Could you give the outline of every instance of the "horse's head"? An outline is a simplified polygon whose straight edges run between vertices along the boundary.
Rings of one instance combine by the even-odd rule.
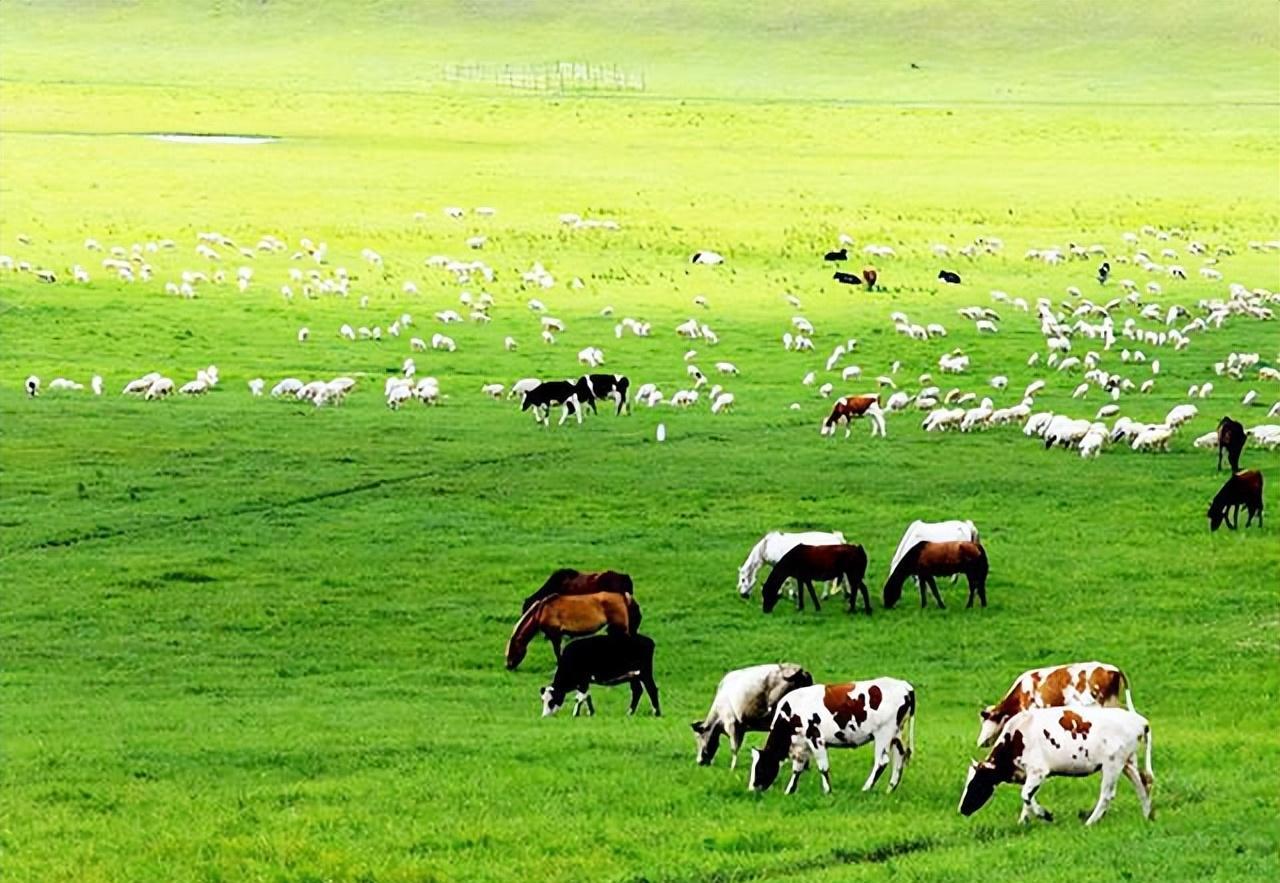
[[[513,637],[507,644],[505,653],[507,670],[514,670],[518,667],[525,657],[527,652],[527,642],[519,641]]]
[[[1219,508],[1211,506],[1207,513],[1209,519],[1211,531],[1216,531],[1224,521],[1226,513],[1226,507]]]
[[[755,575],[749,567],[744,567],[739,570],[737,588],[738,593],[743,600],[749,599],[755,580]]]

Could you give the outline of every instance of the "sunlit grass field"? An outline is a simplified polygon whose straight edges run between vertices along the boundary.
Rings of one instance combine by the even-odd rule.
[[[922,433],[918,410],[888,416],[888,438],[821,439],[821,382],[858,393],[883,374],[915,393],[920,373],[1010,406],[1033,379],[1049,381],[1036,406],[1090,419],[1110,398],[1046,367],[1038,321],[990,296],[1118,298],[1117,279],[1159,280],[1161,307],[1227,296],[1227,283],[1280,287],[1276,253],[1248,247],[1280,237],[1278,26],[1273,4],[1043,7],[934,0],[852,9],[829,2],[775,12],[725,3],[653,4],[19,3],[0,6],[0,253],[57,272],[56,285],[0,270],[0,868],[7,880],[717,880],[1268,879],[1277,875],[1279,548],[1274,527],[1210,534],[1204,510],[1225,477],[1192,441],[1228,414],[1254,426],[1280,394],[1275,382],[1214,376],[1213,365],[1235,350],[1278,364],[1276,324],[1235,318],[1180,351],[1119,341],[1102,366],[1156,389],[1120,398],[1122,414],[1156,422],[1206,379],[1218,387],[1165,455],[1109,447],[1096,461],[1044,447],[1011,426],[966,435]],[[1096,658],[1123,666],[1155,735],[1156,821],[1147,824],[1126,784],[1099,827],[1083,829],[1099,780],[1052,780],[1039,795],[1059,821],[1021,830],[1014,787],[970,820],[955,812],[983,706],[1030,666]],[[912,681],[919,696],[917,751],[896,794],[860,793],[870,750],[832,752],[832,796],[809,774],[796,795],[747,793],[745,769],[696,768],[690,730],[729,668],[786,658],[829,680],[889,675]],[[504,671],[501,652],[524,597],[560,566],[630,572],[656,649],[664,716],[625,718],[626,690],[595,690],[596,718],[537,718],[552,652],[540,641],[517,673]],[[735,596],[736,566],[767,529],[836,528],[869,550],[874,616],[780,608],[768,617]],[[602,347],[608,369],[672,392],[686,385],[685,350],[704,371],[733,361],[731,413],[661,406],[544,429],[481,384],[580,374],[578,350]],[[973,518],[991,555],[990,608],[965,611],[963,587],[942,587],[948,610],[880,609],[879,592],[894,546],[912,519]],[[538,63],[565,57],[645,70],[646,93],[543,95],[441,82],[441,63]],[[224,255],[221,268],[253,267],[249,290],[203,283],[192,301],[162,293],[185,270],[216,270],[193,249],[209,230],[251,247],[267,233],[290,243],[285,254]],[[451,334],[458,351],[416,354],[418,373],[439,377],[444,403],[388,411],[381,393],[419,335]],[[351,296],[281,297],[301,238],[329,243],[326,270],[350,271]],[[357,377],[349,402],[333,409],[250,396],[247,379]],[[223,380],[207,397],[148,403],[118,394],[127,381],[154,369],[184,382],[212,362]],[[85,240],[111,247],[169,239],[148,282],[115,282]],[[843,231],[856,239],[849,270],[874,262],[882,279],[876,292],[836,285],[820,257]],[[1138,245],[1187,269],[1184,282],[1115,261],[1145,224],[1185,234]],[[1094,280],[1095,259],[1047,267],[1024,252],[1069,243],[1105,245],[1116,271],[1106,287]],[[441,326],[431,317],[468,291],[493,294],[492,323]],[[165,131],[271,134],[282,140],[257,146],[171,144],[138,136]],[[488,262],[497,278],[464,285],[423,261],[434,254]],[[27,374],[87,381],[98,373],[107,392],[22,393]],[[340,325],[384,327],[407,311],[415,324],[398,339],[344,341]],[[892,311],[950,331],[924,344],[894,333]],[[975,304],[1000,311],[999,334],[981,336],[955,310]],[[1243,464],[1266,472],[1273,509],[1280,453],[1247,447]],[[783,351],[795,314],[813,322],[815,353]],[[1221,282],[1202,279],[1190,240],[1220,247]],[[554,346],[542,344],[532,296],[567,325]],[[691,316],[713,327],[721,343],[685,342],[673,329]],[[968,374],[943,378],[936,360],[957,346],[973,359]],[[980,237],[1004,240],[997,255],[940,258]],[[653,323],[652,337],[613,337],[623,315]],[[615,218],[618,231],[570,229],[559,217]],[[536,260],[557,278],[547,291],[520,281]],[[852,336],[856,351],[827,373],[826,355]],[[690,266],[696,249],[720,251],[724,266]],[[865,244],[891,245],[897,257],[864,259]],[[1146,350],[1148,363],[1121,363],[1121,346]],[[940,286],[942,267],[962,273],[962,286]],[[862,365],[863,381],[840,381],[845,364]]]

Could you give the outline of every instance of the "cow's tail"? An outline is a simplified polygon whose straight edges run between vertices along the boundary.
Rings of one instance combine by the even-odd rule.
[[[915,748],[915,735],[916,713],[916,707],[914,701],[909,721],[908,738],[908,745],[906,755],[908,760],[914,754]]]

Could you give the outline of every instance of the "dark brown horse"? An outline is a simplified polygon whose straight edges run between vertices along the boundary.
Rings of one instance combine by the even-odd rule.
[[[926,588],[931,590],[938,607],[945,608],[934,577],[964,574],[967,578],[970,592],[966,607],[972,607],[976,595],[983,607],[987,606],[985,587],[989,566],[985,550],[980,543],[954,541],[950,542],[920,542],[904,555],[884,586],[883,602],[886,608],[893,608],[901,597],[903,585],[908,577],[915,576],[919,583],[922,609],[927,606]]]
[[[1216,531],[1223,522],[1234,531],[1238,526],[1239,508],[1244,505],[1249,514],[1246,524],[1248,528],[1256,514],[1261,529],[1263,525],[1263,474],[1257,470],[1246,470],[1232,475],[1211,502],[1208,512],[1211,530]]]
[[[1228,416],[1224,416],[1220,421],[1217,428],[1218,456],[1218,470],[1221,471],[1223,454],[1226,452],[1232,473],[1240,472],[1239,459],[1247,440],[1247,435],[1242,424],[1232,419]]]
[[[557,595],[537,601],[520,617],[506,646],[506,667],[512,671],[524,660],[529,643],[539,631],[551,642],[556,659],[560,658],[561,639],[566,635],[573,637],[591,634],[607,627],[609,634],[634,635],[641,621],[641,610],[631,595],[607,592],[584,595]]]
[[[774,566],[762,588],[763,607],[764,613],[770,613],[777,604],[782,584],[790,577],[798,582],[797,605],[801,611],[804,607],[804,593],[807,588],[816,610],[820,610],[820,604],[813,585],[814,581],[838,580],[843,577],[847,581],[850,613],[856,609],[856,600],[859,590],[863,597],[866,613],[871,614],[868,591],[864,581],[868,560],[862,545],[840,544],[814,546],[799,544],[786,553]]]
[[[583,572],[566,568],[553,572],[542,587],[523,601],[522,612],[527,612],[531,605],[537,601],[555,595],[569,595],[592,594],[598,592],[612,592],[622,594],[633,594],[633,583],[629,575],[612,571],[594,572]]]

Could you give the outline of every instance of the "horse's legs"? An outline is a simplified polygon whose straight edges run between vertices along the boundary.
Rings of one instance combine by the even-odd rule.
[[[627,713],[629,717],[634,714],[642,695],[643,689],[638,678],[634,678],[630,681],[631,693],[631,702]]]
[[[979,599],[982,607],[985,608],[987,605],[987,599],[985,587],[986,574],[981,574],[977,576],[977,590]]]
[[[555,659],[559,662],[561,655],[561,647],[562,635],[557,631],[553,632],[549,630],[547,637],[552,646]]]
[[[930,589],[937,604],[940,609],[945,609],[945,605],[942,600],[936,581],[931,575],[925,577],[928,583]]]
[[[925,579],[921,574],[916,574],[916,577],[920,592],[921,598],[921,609],[927,609],[927,588]]]
[[[860,581],[859,586],[863,599],[865,612],[868,616],[872,615],[872,608],[869,599],[869,592],[865,581]]]
[[[806,581],[806,584],[814,605],[815,611],[820,611],[820,605],[818,597],[812,581]]]
[[[977,578],[975,574],[969,573],[967,577],[969,588],[969,593],[966,605],[966,609],[972,608],[976,592],[976,582]]]
[[[797,608],[800,612],[804,610],[804,585],[802,580],[797,576],[796,583],[798,588],[797,595]]]

